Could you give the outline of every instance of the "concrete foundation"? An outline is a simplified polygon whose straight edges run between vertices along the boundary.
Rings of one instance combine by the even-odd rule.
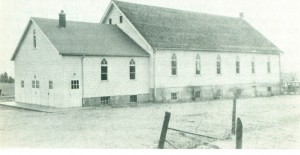
[[[230,98],[234,98],[235,95],[239,97],[250,97],[267,96],[276,95],[280,94],[280,88],[279,84],[266,83],[254,84],[256,83],[252,84],[248,84],[230,85],[221,85],[199,86],[193,86],[177,88],[157,88],[156,91],[156,98],[155,102],[178,102],[193,101],[206,100],[217,99]],[[171,93],[177,93],[177,100],[172,100],[171,95]],[[198,99],[196,93],[200,93],[200,97]],[[270,87],[272,91],[268,91],[268,87]]]
[[[121,96],[110,96],[110,103],[105,105],[101,104],[101,97],[98,97],[84,98],[83,107],[95,107],[111,105],[112,106],[126,106],[130,104],[130,95],[125,95]],[[137,97],[137,103],[146,103],[150,101],[150,94],[138,94]]]
[[[234,96],[243,97],[252,97],[267,96],[276,95],[280,94],[280,89],[279,84],[269,83],[264,83],[256,84],[255,83],[251,84],[225,85],[215,85],[197,86],[193,86],[177,88],[176,87],[172,88],[157,88],[154,92],[154,89],[150,89],[150,94],[137,94],[137,103],[157,102],[162,102],[160,103],[169,102],[179,102],[198,101],[202,101],[216,99],[223,99],[234,98]],[[122,96],[111,96],[109,105],[114,106],[128,106],[133,103],[130,103],[130,95],[126,95]],[[101,97],[93,97],[89,98],[84,98],[83,107],[89,107],[108,106],[106,105],[101,105]],[[177,99],[175,100],[171,98],[171,93],[177,93]],[[196,97],[196,93],[199,93],[198,97]]]

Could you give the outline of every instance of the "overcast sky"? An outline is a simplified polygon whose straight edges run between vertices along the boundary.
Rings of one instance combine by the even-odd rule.
[[[300,72],[300,16],[300,0],[184,0],[127,0],[125,1],[158,6],[167,7],[185,10],[221,15],[238,17],[239,12],[244,12],[246,20],[257,29],[277,46],[285,52],[282,61],[285,72],[296,71]],[[28,22],[30,17],[52,18],[57,19],[59,11],[64,9],[67,15],[67,20],[91,22],[95,23],[99,22],[105,11],[110,1],[111,0],[0,0],[0,58],[0,73],[5,71],[14,76],[13,65],[10,59],[15,49]]]

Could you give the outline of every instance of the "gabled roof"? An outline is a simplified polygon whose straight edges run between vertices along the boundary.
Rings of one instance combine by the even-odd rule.
[[[173,9],[151,6],[118,1],[113,0],[113,2],[118,7],[153,48],[162,49],[194,50],[201,50],[249,52],[255,51],[265,53],[279,53],[280,51],[277,47],[256,30],[244,20],[240,18],[227,17],[207,14],[185,11]]]
[[[12,59],[14,59],[23,41],[30,24],[33,22],[37,24],[37,25],[42,31],[58,51],[61,55],[74,55],[97,56],[125,56],[142,57],[146,57],[150,55],[138,45],[122,31],[118,27],[114,25],[108,25],[96,23],[87,23],[81,22],[67,21],[67,25],[66,28],[58,28],[58,20],[53,19],[35,18],[31,18],[31,20],[25,31]]]

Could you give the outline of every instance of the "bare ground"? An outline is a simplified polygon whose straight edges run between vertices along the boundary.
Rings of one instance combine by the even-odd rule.
[[[224,140],[211,141],[213,140],[188,135],[172,131],[168,131],[167,139],[178,148],[212,148],[211,144],[223,148],[235,148],[234,136],[230,136],[231,122],[232,100],[223,100],[221,101],[215,101],[188,103],[146,104],[135,107],[121,108],[115,108],[105,107],[86,110],[69,111],[60,113],[46,113],[36,112],[0,106],[0,147],[3,148],[88,148],[156,148],[158,143],[164,115],[164,111],[172,111],[170,127],[183,130],[216,137]],[[263,148],[270,149],[275,148],[279,149],[284,148],[291,149],[300,148],[300,96],[295,95],[293,96],[281,96],[262,98],[240,99],[237,103],[237,116],[242,119],[244,128],[243,148]],[[166,148],[173,148],[169,145],[165,144]],[[207,141],[209,145],[203,145]]]

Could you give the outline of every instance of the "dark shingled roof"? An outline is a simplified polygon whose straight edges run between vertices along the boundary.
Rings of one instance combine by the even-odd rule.
[[[280,51],[277,47],[256,30],[244,20],[240,18],[227,17],[207,14],[185,11],[159,7],[123,2],[114,0],[114,2],[118,7],[132,23],[152,47],[160,49],[203,50],[215,50],[226,51],[249,52],[255,51],[265,53],[279,53]]]
[[[98,56],[123,56],[146,57],[150,55],[137,44],[115,25],[108,25],[96,23],[87,23],[81,22],[67,21],[67,25],[66,28],[58,28],[58,20],[53,19],[35,18],[31,18],[38,26],[49,39],[61,55],[75,55]]]

